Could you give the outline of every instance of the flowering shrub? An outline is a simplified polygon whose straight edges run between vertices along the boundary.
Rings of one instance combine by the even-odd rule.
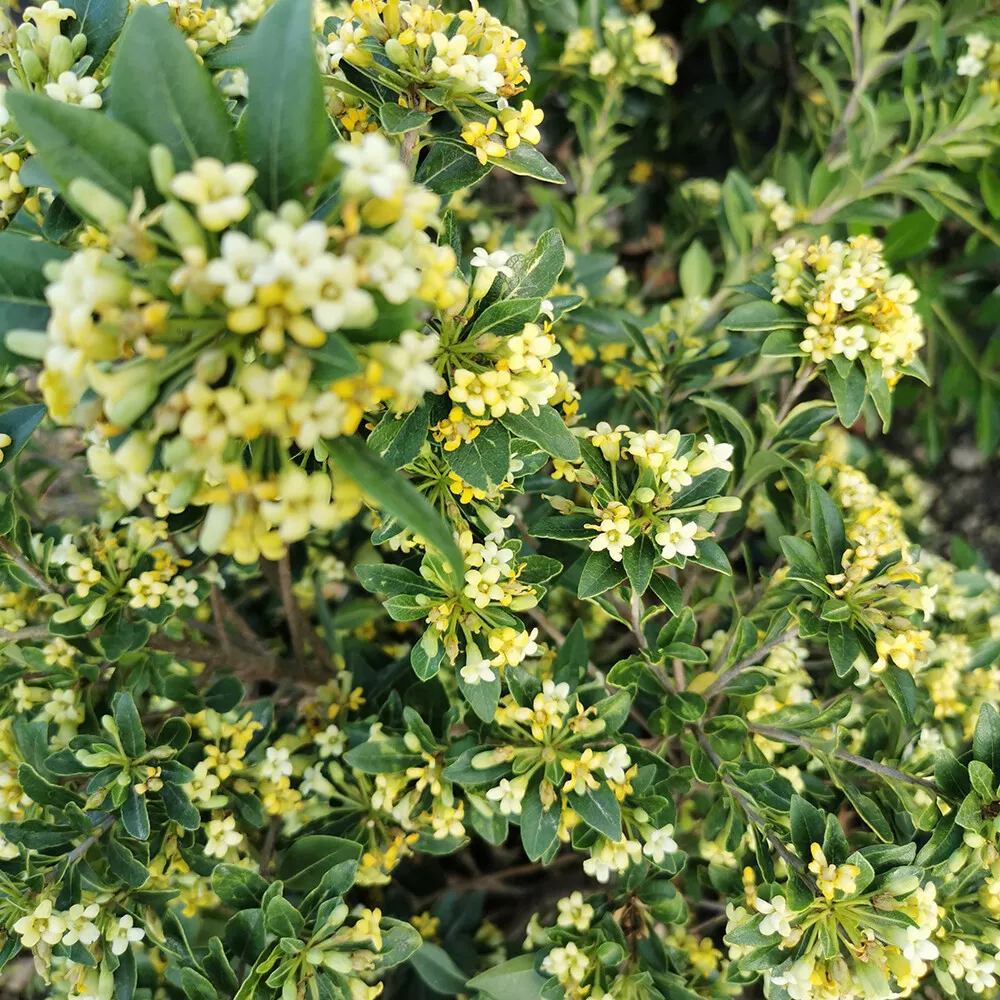
[[[6,80],[0,110],[0,994],[87,1000],[361,1000],[455,996],[502,1000],[692,1000],[763,994],[772,1000],[996,997],[1000,991],[1000,586],[983,539],[943,537],[932,471],[953,428],[988,454],[998,445],[995,296],[1000,27],[974,0],[835,0],[821,9],[707,1],[684,14],[652,2],[503,4],[293,0],[44,0],[0,21]]]

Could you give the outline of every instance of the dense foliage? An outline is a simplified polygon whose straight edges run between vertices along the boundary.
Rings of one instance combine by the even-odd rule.
[[[786,1000],[997,997],[1000,980],[1000,582],[975,538],[951,539],[931,514],[948,449],[996,451],[1000,152],[1000,18],[984,0],[793,0],[783,9],[745,1],[503,0],[494,8],[403,0],[236,0],[47,0],[0,17],[8,84],[0,96],[0,994],[78,1000],[360,1000],[462,996],[499,1000],[706,1000],[744,994]]]

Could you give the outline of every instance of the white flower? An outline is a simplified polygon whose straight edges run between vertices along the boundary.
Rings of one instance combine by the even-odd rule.
[[[365,197],[371,195],[383,199],[390,199],[409,184],[408,169],[398,160],[393,147],[387,139],[378,133],[366,133],[359,144],[340,144],[336,149],[336,157],[346,166],[341,179],[341,192],[348,197]]]
[[[290,777],[293,772],[290,750],[286,747],[279,747],[271,746],[266,749],[265,759],[260,765],[260,772],[262,777],[276,783],[280,782],[283,777]]]
[[[575,943],[571,942],[564,947],[553,949],[542,962],[542,970],[558,978],[561,982],[572,981],[580,984],[585,979],[590,967],[590,961],[585,953],[579,949]]]
[[[733,471],[733,466],[730,460],[734,450],[732,445],[725,443],[717,443],[711,435],[706,435],[704,440],[698,444],[698,451],[702,452],[690,463],[689,471],[695,476],[714,469],[721,469],[727,471]]]
[[[806,955],[787,968],[780,975],[772,976],[770,980],[774,985],[783,986],[792,1000],[812,1000],[814,994],[812,980],[815,964],[814,958],[810,955]]]
[[[79,903],[72,905],[65,915],[68,928],[62,939],[63,945],[72,945],[79,942],[85,945],[91,945],[100,939],[101,933],[94,921],[100,915],[100,908],[97,902],[86,907]]]
[[[461,677],[468,685],[476,685],[482,681],[489,682],[494,680],[495,675],[488,660],[483,656],[478,647],[474,643],[470,643],[467,652],[465,665],[460,670]]]
[[[585,902],[582,893],[575,890],[572,894],[557,901],[557,906],[559,913],[557,921],[558,926],[566,928],[573,928],[582,933],[588,930],[595,911],[592,905]]]
[[[982,60],[978,58],[969,51],[958,59],[956,70],[957,76],[976,77],[983,71],[984,67]]]
[[[246,195],[257,176],[255,168],[245,163],[224,164],[218,160],[206,157],[195,160],[190,170],[175,174],[170,186],[172,193],[179,198],[196,206],[196,214],[199,221],[206,229],[215,232],[221,231],[231,224],[243,220],[250,212],[250,203]]]
[[[314,742],[319,749],[319,756],[324,759],[330,757],[336,757],[341,755],[346,745],[346,736],[336,725],[331,723],[327,728],[314,736]]]
[[[864,328],[860,323],[849,327],[839,325],[834,328],[834,336],[833,353],[838,354],[843,354],[845,358],[852,361],[856,359],[860,353],[866,350],[869,345],[864,333]]]
[[[486,791],[486,799],[498,803],[501,814],[505,816],[516,815],[521,815],[522,802],[526,789],[526,782],[519,779],[513,781],[503,778],[498,785]]]
[[[664,857],[677,851],[678,846],[672,835],[674,831],[673,825],[669,824],[659,829],[651,829],[644,835],[646,843],[643,848],[643,853],[657,864],[661,863]]]
[[[617,784],[624,784],[626,777],[626,772],[632,764],[625,744],[619,744],[601,754],[601,765],[606,778]]]
[[[495,95],[504,83],[504,75],[497,70],[498,61],[495,54],[491,53],[478,59],[476,67],[476,74],[479,85],[489,93]]]
[[[762,205],[768,208],[772,208],[785,199],[786,190],[770,178],[765,178],[761,183],[758,189],[757,195],[758,199]]]
[[[111,945],[113,955],[121,955],[128,949],[131,944],[141,941],[145,936],[144,929],[133,926],[133,917],[127,914],[121,917],[117,924],[109,927],[106,936]]]
[[[44,84],[45,93],[52,99],[62,103],[76,105],[89,109],[97,109],[101,107],[103,102],[100,94],[96,93],[99,83],[94,77],[86,76],[79,78],[71,71],[65,71],[59,75],[57,82]]]
[[[792,920],[794,914],[788,907],[787,902],[783,896],[777,895],[770,902],[759,896],[754,902],[755,908],[761,913],[765,915],[759,926],[761,934],[765,935],[778,934],[783,938],[791,937],[793,931]]]
[[[992,46],[990,39],[984,33],[979,32],[966,35],[965,41],[968,47],[968,53],[978,59],[985,59],[988,55]]]
[[[697,551],[694,539],[698,531],[698,525],[694,522],[682,522],[678,517],[672,517],[667,524],[666,528],[656,533],[655,538],[656,544],[661,546],[661,554],[665,560],[673,559],[677,554],[689,557],[694,556]]]
[[[471,266],[475,268],[488,268],[507,277],[513,277],[513,270],[506,264],[512,254],[503,250],[497,250],[489,253],[482,247],[474,247]]]

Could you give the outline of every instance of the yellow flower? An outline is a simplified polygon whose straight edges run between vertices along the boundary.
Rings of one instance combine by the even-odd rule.
[[[493,137],[497,129],[497,118],[491,117],[487,123],[475,122],[469,122],[461,133],[462,139],[473,148],[480,163],[485,165],[489,157],[500,158],[506,155],[506,146]]]
[[[500,120],[506,135],[505,144],[508,149],[516,149],[522,139],[532,145],[536,145],[540,140],[541,136],[537,127],[542,121],[544,117],[543,111],[535,107],[531,101],[525,99],[519,111],[508,107],[500,112]]]

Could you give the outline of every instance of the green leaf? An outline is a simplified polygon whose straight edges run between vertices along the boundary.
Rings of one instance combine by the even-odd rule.
[[[193,969],[185,967],[180,970],[181,985],[188,1000],[218,1000],[218,992],[208,979]]]
[[[414,487],[356,437],[345,436],[326,442],[331,461],[337,471],[351,479],[387,513],[419,535],[443,558],[457,592],[464,587],[464,563],[450,527]]]
[[[507,413],[499,420],[515,438],[531,441],[551,456],[567,461],[576,461],[580,455],[579,442],[563,421],[558,412],[550,406],[541,405],[537,415],[531,413],[515,414]]]
[[[507,477],[510,469],[510,436],[499,422],[493,422],[480,430],[479,434],[471,441],[463,442],[456,450],[444,453],[447,464],[460,478],[473,487],[491,493],[497,490]]]
[[[69,254],[61,247],[14,233],[2,232],[0,236],[0,336],[13,329],[44,330],[50,309],[43,296],[49,281],[42,269],[47,262],[65,260]],[[0,361],[7,352],[0,339]]]
[[[751,456],[756,448],[756,439],[753,431],[748,422],[736,408],[725,402],[710,396],[693,396],[691,401],[695,404],[716,412],[735,429],[743,441],[745,448],[746,457]]]
[[[812,843],[823,844],[825,825],[824,816],[819,810],[800,795],[796,794],[792,796],[790,808],[790,830],[793,843],[800,857],[805,861],[811,860],[810,848]]]
[[[142,887],[149,878],[149,873],[145,865],[138,862],[132,853],[115,838],[113,832],[109,832],[103,839],[104,852],[111,873],[129,887],[135,889]]]
[[[454,995],[464,991],[467,977],[458,967],[446,951],[429,941],[424,941],[410,958],[410,962],[419,977],[425,985],[435,992],[446,995]]]
[[[843,517],[840,510],[826,491],[813,482],[810,486],[810,520],[813,545],[818,553],[828,574],[836,574],[842,571],[842,558],[846,545],[846,538]]]
[[[581,818],[586,824],[612,841],[620,841],[622,836],[621,821],[621,809],[615,794],[607,784],[602,782],[597,789],[589,789],[582,796],[572,791],[567,798],[568,804]]]
[[[827,380],[837,407],[838,417],[844,427],[850,428],[858,421],[864,403],[866,388],[866,380],[863,372],[856,364],[851,366],[847,377],[842,377],[831,365],[825,369]]]
[[[131,204],[135,189],[141,188],[158,201],[159,197],[153,186],[148,159],[148,145],[131,129],[101,112],[61,103],[39,95],[12,91],[6,96],[6,107],[16,118],[19,128],[34,146],[40,161],[65,199],[69,185],[74,178],[86,178],[126,204]],[[86,206],[72,205],[84,215]]]
[[[129,12],[129,0],[64,0],[59,6],[74,10],[77,16],[63,29],[71,38],[80,33],[85,34],[87,39],[86,54],[93,59],[91,72],[99,66],[121,32]]]
[[[727,576],[732,576],[732,569],[723,549],[717,543],[710,539],[696,540],[696,555],[690,558],[692,562]]]
[[[5,434],[12,440],[2,448],[3,457],[0,461],[0,469],[8,465],[24,448],[46,412],[45,404],[30,404],[12,409],[0,415],[0,434]]]
[[[523,141],[516,149],[507,151],[502,158],[490,158],[490,162],[513,174],[529,177],[549,183],[563,184],[567,181],[555,166],[551,164],[537,148]]]
[[[923,209],[906,213],[890,225],[883,240],[883,252],[886,260],[893,264],[914,256],[924,250],[930,243],[937,231],[939,222]]]
[[[376,975],[381,972],[399,965],[408,960],[422,945],[422,938],[415,928],[406,921],[385,917],[381,922],[383,944],[381,952],[374,957],[374,964],[370,971]]]
[[[126,691],[118,694],[114,701],[114,719],[125,755],[132,759],[140,758],[146,751],[146,743],[141,718],[131,693]]]
[[[493,680],[481,680],[473,684],[468,683],[459,670],[458,677],[458,685],[461,692],[477,716],[486,723],[494,721],[495,714],[501,691],[501,681],[497,669],[492,667]]]
[[[793,536],[782,536],[778,541],[788,564],[788,578],[803,583],[810,592],[826,598],[829,594],[822,563],[814,547],[804,540]]]
[[[783,306],[766,300],[757,299],[737,306],[720,322],[724,329],[747,332],[759,332],[788,329],[795,329],[806,325],[805,318]]]
[[[362,586],[370,593],[391,596],[403,594],[413,596],[438,593],[437,589],[428,581],[405,567],[386,563],[362,564],[355,567],[355,572]]]
[[[973,737],[973,757],[990,767],[994,774],[1000,781],[1000,715],[995,707],[986,702],[980,711]]]
[[[137,840],[146,840],[150,833],[150,824],[144,796],[138,794],[134,786],[130,786],[120,810],[122,825],[130,837]]]
[[[23,762],[17,767],[17,781],[24,793],[31,801],[40,805],[61,808],[72,802],[81,801],[70,791],[57,784],[52,783],[45,778],[29,763]]]
[[[387,463],[397,469],[409,464],[416,458],[427,436],[429,425],[429,411],[427,406],[420,405],[400,418],[388,411],[367,440],[369,447],[383,457]]]
[[[583,569],[578,586],[578,596],[585,599],[595,597],[620,584],[626,577],[626,571],[622,562],[613,561],[606,551],[590,552]]]
[[[301,914],[290,902],[279,895],[273,897],[268,900],[264,909],[265,919],[265,929],[278,937],[297,938],[301,936],[305,923]]]
[[[535,955],[528,953],[493,967],[473,978],[467,984],[467,990],[472,991],[477,990],[491,1000],[540,1000],[543,988],[548,980],[535,971]]]
[[[491,164],[480,164],[476,156],[451,143],[438,142],[433,144],[428,154],[419,164],[415,177],[416,181],[441,197],[471,187],[489,173],[492,168]]]
[[[419,764],[422,758],[419,754],[409,750],[400,736],[369,740],[347,751],[344,757],[345,762],[351,767],[368,774],[391,774]]]
[[[631,587],[634,593],[641,596],[646,590],[649,585],[656,556],[656,548],[652,540],[645,534],[640,534],[633,545],[623,550],[623,564]]]
[[[235,156],[231,120],[218,89],[207,71],[188,47],[181,32],[170,24],[163,8],[138,5],[128,21],[115,54],[110,104],[110,113],[151,144],[161,144],[168,147],[177,170],[186,170],[197,157],[212,157],[228,164]]]
[[[390,135],[400,135],[410,131],[424,128],[432,121],[432,115],[416,110],[405,108],[394,102],[388,102],[381,105],[378,111],[379,118],[386,133]]]
[[[316,42],[312,25],[312,6],[297,0],[277,0],[264,16],[254,32],[254,41],[247,60],[248,96],[245,124],[249,162],[259,171],[256,188],[267,207],[275,209],[289,199],[306,200],[311,186],[315,183],[331,140],[331,126],[326,110],[322,78],[316,56]]]
[[[843,677],[849,673],[855,661],[862,651],[861,643],[851,628],[844,623],[836,622],[830,625],[828,632],[828,642],[833,663],[838,676]]]
[[[867,354],[863,354],[862,359],[865,375],[867,390],[882,421],[883,434],[888,432],[892,414],[891,391],[884,375],[881,362]]]
[[[561,815],[560,797],[558,791],[554,791],[553,800],[549,807],[545,808],[540,795],[540,787],[544,778],[543,769],[539,768],[532,777],[526,790],[522,805],[520,831],[522,843],[529,860],[538,861],[556,844]]]
[[[277,868],[277,874],[289,890],[307,892],[316,886],[328,871],[341,863],[359,861],[361,856],[361,845],[355,842],[332,836],[313,835],[297,838],[284,853]]]
[[[968,766],[968,773],[972,788],[985,803],[993,802],[996,797],[997,787],[997,780],[993,775],[991,768],[986,764],[977,760],[971,760]]]
[[[508,263],[514,275],[508,280],[505,295],[523,298],[539,297],[545,299],[555,286],[565,266],[566,255],[564,241],[558,229],[553,228],[542,233],[533,249],[525,255],[512,258]]]
[[[770,332],[761,346],[761,356],[766,357],[788,357],[801,358],[803,353],[800,346],[801,336],[798,332],[786,329],[781,329]]]
[[[241,866],[223,863],[216,865],[212,872],[212,888],[223,904],[235,910],[241,910],[258,906],[268,888],[268,882],[257,873]]]
[[[881,675],[883,683],[901,713],[904,723],[908,726],[914,725],[918,697],[913,675],[890,662]]]
[[[193,831],[199,828],[201,821],[200,815],[197,809],[191,802],[186,793],[176,784],[166,783],[161,788],[160,795],[168,818],[185,829]]]
[[[542,299],[537,297],[529,298],[507,298],[489,305],[473,322],[465,333],[466,338],[488,335],[500,337],[520,333],[526,324],[537,319]]]
[[[692,299],[706,297],[710,292],[714,275],[714,269],[711,257],[700,240],[695,239],[681,258],[678,271],[679,282],[683,296]]]

